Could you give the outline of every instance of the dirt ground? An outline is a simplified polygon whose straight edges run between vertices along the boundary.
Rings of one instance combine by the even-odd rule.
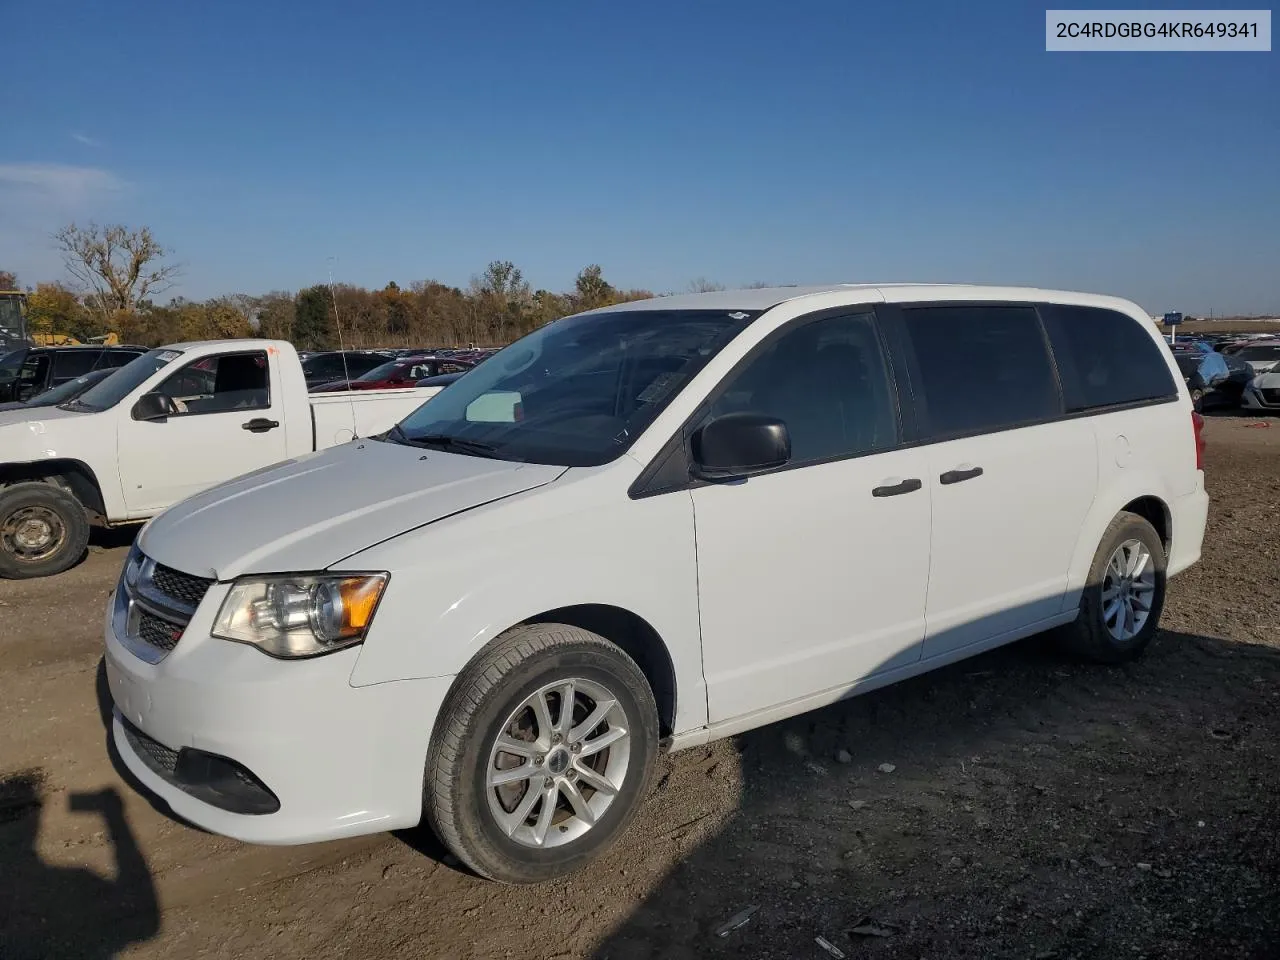
[[[509,888],[477,880],[456,868],[425,830],[296,848],[250,847],[174,822],[131,786],[107,753],[99,636],[102,609],[124,556],[124,544],[99,545],[81,566],[57,579],[0,585],[0,957],[480,958],[804,957],[1184,958],[1280,957],[1280,422],[1220,417],[1207,425],[1211,518],[1203,563],[1172,582],[1163,631],[1141,662],[1120,668],[1084,667],[1061,657],[1041,637],[855,700],[662,761],[653,796],[618,850],[577,877],[543,888]],[[748,922],[719,937],[719,928],[752,907]]]

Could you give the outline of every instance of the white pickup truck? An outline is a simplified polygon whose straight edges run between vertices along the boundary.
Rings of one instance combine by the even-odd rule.
[[[0,577],[28,578],[52,575],[72,566],[84,552],[91,524],[108,526],[141,521],[208,487],[281,461],[385,431],[439,391],[439,387],[319,394],[308,394],[298,354],[288,341],[244,339],[174,344],[147,352],[66,405],[0,413]]]

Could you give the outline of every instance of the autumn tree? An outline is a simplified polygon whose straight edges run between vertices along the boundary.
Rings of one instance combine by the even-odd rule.
[[[257,298],[256,315],[258,335],[265,338],[288,340],[292,340],[295,316],[295,303],[293,295],[286,292],[275,291]]]
[[[83,228],[73,223],[54,234],[53,238],[67,270],[86,293],[85,304],[102,322],[110,322],[118,313],[132,313],[140,302],[170,288],[180,271],[176,265],[162,263],[169,252],[156,241],[148,227],[132,230],[122,225],[99,226],[94,222]]]
[[[575,311],[584,311],[606,306],[615,301],[616,289],[602,277],[602,267],[593,263],[580,271],[575,280],[575,287],[573,298]]]
[[[27,315],[29,328],[33,333],[69,335],[83,341],[102,332],[100,325],[94,322],[73,291],[58,283],[41,283],[27,297]]]
[[[325,285],[316,285],[300,291],[295,299],[295,314],[293,330],[293,343],[301,349],[318,349],[325,348],[335,341],[332,328],[331,295],[329,287]]]

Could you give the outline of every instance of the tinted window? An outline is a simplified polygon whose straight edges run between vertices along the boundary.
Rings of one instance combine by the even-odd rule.
[[[822,319],[788,330],[734,375],[712,406],[706,420],[731,412],[757,412],[785,421],[792,440],[792,463],[804,463],[889,448],[897,442],[897,416],[874,316],[868,313]]]
[[[1064,398],[1068,412],[1175,397],[1178,393],[1163,348],[1133,318],[1113,310],[1081,306],[1047,305],[1044,309],[1045,322],[1062,378]]]
[[[54,354],[54,362],[53,375],[55,382],[62,382],[83,375],[93,369],[95,362],[100,355],[100,351],[92,350],[73,349],[60,351]]]
[[[138,352],[116,351],[106,351],[97,367],[118,368],[124,366],[142,354]]]
[[[1267,361],[1280,359],[1280,345],[1263,345],[1261,346],[1247,346],[1239,350],[1235,355],[1247,361]]]
[[[983,432],[1046,420],[1058,415],[1061,408],[1055,374],[1036,310],[1029,306],[946,306],[906,308],[903,312],[906,329],[915,352],[921,382],[914,385],[918,401],[922,400],[924,434],[932,439]]]
[[[265,351],[251,353],[231,354],[202,359],[174,372],[153,391],[166,395],[172,400],[181,416],[267,408],[269,404],[267,360]]]

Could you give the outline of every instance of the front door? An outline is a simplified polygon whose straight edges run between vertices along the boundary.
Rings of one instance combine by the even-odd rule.
[[[182,500],[218,483],[285,459],[284,400],[279,394],[278,357],[261,350],[216,355],[191,361],[172,373],[155,389],[172,403],[173,413],[164,421],[138,421],[129,417],[121,420],[118,435],[118,461],[129,517],[151,516]]]
[[[874,313],[867,310],[788,324],[726,380],[702,422],[727,413],[747,410],[778,417],[787,423],[792,442],[792,462],[775,472],[735,482],[704,485],[693,489],[702,644],[711,722],[716,723],[812,694],[847,688],[860,678],[919,660],[923,635],[930,527],[925,451],[900,448],[897,409]]]

